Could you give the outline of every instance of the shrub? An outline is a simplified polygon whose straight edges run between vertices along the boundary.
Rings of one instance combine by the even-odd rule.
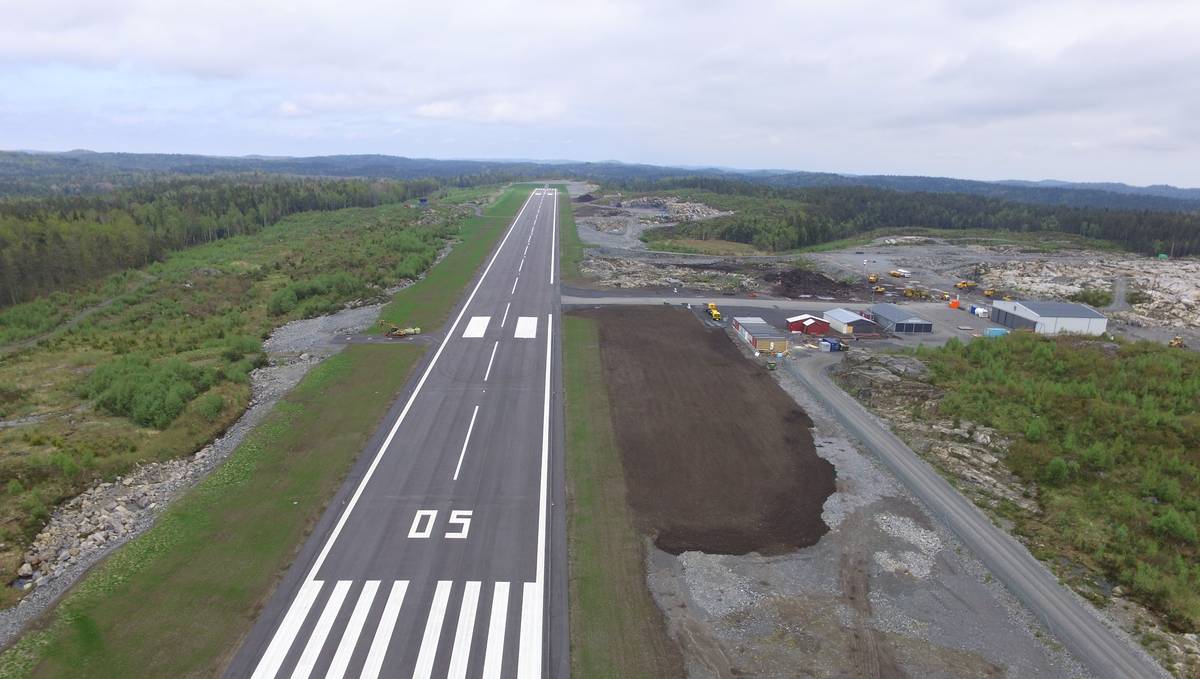
[[[1070,296],[1069,300],[1090,305],[1094,307],[1105,307],[1111,305],[1113,301],[1113,296],[1111,291],[1097,288],[1085,288]]]
[[[1125,301],[1129,304],[1133,305],[1149,303],[1152,299],[1149,294],[1141,290],[1131,289],[1126,292]]]
[[[272,295],[268,302],[268,312],[275,316],[283,315],[291,312],[297,306],[298,300],[297,296],[294,290],[289,286],[278,291]]]
[[[1182,514],[1172,508],[1150,521],[1150,528],[1158,535],[1191,544],[1196,543],[1198,538],[1197,529],[1194,523]]]
[[[97,406],[108,413],[129,418],[138,424],[163,429],[172,422],[191,399],[210,385],[213,378],[209,372],[178,359],[152,362],[147,356],[130,354],[98,366],[86,380],[81,390],[84,396],[95,399]]]
[[[224,399],[221,395],[214,393],[207,393],[197,399],[196,408],[201,417],[210,422],[215,421],[219,416],[223,409],[225,404]]]
[[[1046,482],[1052,485],[1060,486],[1066,483],[1070,477],[1070,467],[1067,461],[1061,457],[1055,457],[1049,463],[1045,471],[1044,478]]]

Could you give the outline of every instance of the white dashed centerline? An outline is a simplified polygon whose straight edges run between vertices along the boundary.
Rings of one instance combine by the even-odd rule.
[[[501,328],[503,328],[505,324],[510,307],[511,306],[511,302],[507,303],[504,312],[501,323]]]
[[[519,281],[519,275],[514,281],[510,295],[515,294],[515,290]]]
[[[484,382],[488,381],[498,346],[498,339],[494,344],[486,371],[485,370]]]
[[[469,442],[473,428],[479,409],[479,405],[476,405],[473,412],[472,416],[456,467],[453,477],[453,480],[457,481]]]

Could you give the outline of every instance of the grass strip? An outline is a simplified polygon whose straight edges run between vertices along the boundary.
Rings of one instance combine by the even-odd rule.
[[[644,548],[627,501],[623,466],[613,430],[608,397],[600,361],[598,329],[595,320],[568,316],[564,318],[564,377],[565,381],[570,623],[572,676],[578,678],[683,677],[682,659],[674,643],[666,635],[662,616],[647,588],[644,570]]]
[[[0,657],[0,677],[163,677],[214,676],[249,627],[300,543],[320,515],[426,347],[414,345],[378,346],[352,346],[316,367],[270,414],[218,469],[163,514],[154,527],[113,554],[86,576],[39,628],[27,634]]]
[[[509,187],[497,201],[484,211],[484,215],[465,219],[459,234],[461,242],[436,266],[422,279],[399,293],[382,311],[381,319],[398,325],[419,327],[426,333],[438,330],[446,320],[462,292],[521,208],[534,186],[522,184]]]
[[[584,245],[579,236],[573,216],[573,207],[566,185],[555,185],[560,192],[558,206],[559,241],[560,245],[560,276],[563,283],[573,285],[581,283],[583,278],[580,268],[584,253]]]

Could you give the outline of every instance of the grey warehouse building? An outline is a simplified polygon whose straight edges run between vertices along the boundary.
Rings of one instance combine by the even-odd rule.
[[[991,319],[995,322],[1014,329],[1027,329],[1043,334],[1073,333],[1091,335],[1102,335],[1107,329],[1107,319],[1104,315],[1092,308],[1082,304],[1062,302],[1016,301],[995,301],[993,306]]]
[[[931,333],[933,329],[933,323],[912,313],[897,305],[888,303],[879,303],[869,307],[868,312],[873,320],[886,331],[896,333]]]

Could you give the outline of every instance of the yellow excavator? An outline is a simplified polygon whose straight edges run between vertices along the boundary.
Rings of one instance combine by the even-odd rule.
[[[876,273],[871,273],[867,279],[869,284],[874,284],[878,283],[880,276]]]
[[[886,287],[879,285],[875,285],[872,289],[874,293],[878,294],[882,294],[886,292]]]
[[[996,292],[994,289],[989,289],[983,290],[983,295],[986,297],[991,298],[995,296]]]
[[[928,292],[920,288],[908,287],[904,289],[903,293],[906,298],[915,299],[928,299],[930,295]]]
[[[1179,348],[1187,348],[1187,345],[1182,336],[1176,334],[1168,343],[1168,347]]]
[[[968,280],[961,280],[955,284],[955,288],[962,290],[969,290],[974,289],[978,285],[976,282]]]
[[[396,324],[386,321],[380,320],[380,326],[385,330],[385,336],[396,338],[412,336],[420,334],[421,330],[419,327],[402,327]]]

